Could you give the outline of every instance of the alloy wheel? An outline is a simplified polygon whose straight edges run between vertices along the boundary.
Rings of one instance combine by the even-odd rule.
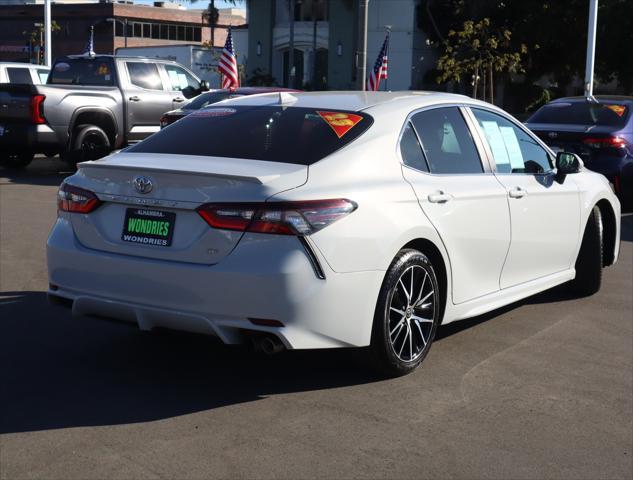
[[[430,345],[430,338],[432,333],[437,302],[437,295],[429,274],[422,266],[414,265],[409,267],[403,272],[392,291],[388,311],[388,332],[390,343],[394,353],[401,361],[412,362],[418,359],[427,349]]]

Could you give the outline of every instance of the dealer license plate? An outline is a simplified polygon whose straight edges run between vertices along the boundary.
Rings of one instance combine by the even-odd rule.
[[[142,208],[128,208],[126,211],[122,235],[122,241],[146,245],[163,246],[170,246],[172,242],[174,228],[175,226],[176,214],[172,212],[161,211]]]

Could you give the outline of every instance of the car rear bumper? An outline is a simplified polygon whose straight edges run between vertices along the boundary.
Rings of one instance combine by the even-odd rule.
[[[3,133],[0,136],[0,151],[9,152],[22,152],[27,151],[37,153],[45,151],[56,150],[61,148],[57,134],[51,127],[45,124],[36,125],[24,124],[3,124],[0,119],[0,129]]]
[[[384,272],[376,271],[339,274],[334,272],[322,261],[326,279],[318,278],[310,258],[298,238],[260,234],[246,234],[232,253],[218,264],[209,266],[134,257],[92,250],[84,247],[77,241],[69,221],[61,216],[54,226],[47,243],[50,295],[70,300],[74,314],[103,316],[133,322],[143,329],[159,327],[216,335],[226,343],[242,343],[248,330],[275,334],[287,348],[295,349],[364,346],[369,344],[376,301]],[[255,326],[250,319],[278,320],[284,327]]]

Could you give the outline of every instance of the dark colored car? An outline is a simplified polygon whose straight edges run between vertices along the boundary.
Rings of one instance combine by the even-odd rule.
[[[528,119],[526,125],[555,151],[566,151],[578,154],[587,168],[605,175],[613,185],[616,193],[624,204],[631,206],[633,199],[633,97],[621,96],[596,96],[597,103],[589,101],[584,97],[572,97],[558,99],[543,106]]]
[[[297,92],[298,90],[276,87],[242,87],[232,90],[219,89],[203,93],[199,95],[182,107],[178,109],[170,111],[164,114],[160,121],[161,129],[188,115],[193,112],[207,106],[227,99],[256,94],[276,92]]]

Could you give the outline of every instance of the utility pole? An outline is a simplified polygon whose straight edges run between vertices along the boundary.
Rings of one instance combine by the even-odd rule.
[[[368,10],[369,0],[359,0],[358,18],[359,22],[358,34],[356,60],[357,64],[356,67],[357,73],[356,84],[357,90],[366,91],[366,73],[367,51],[367,39],[368,17]]]
[[[288,0],[289,20],[289,39],[288,70],[288,88],[296,88],[295,77],[294,54],[294,27],[295,5],[295,0]]]
[[[51,68],[52,64],[52,32],[51,9],[51,0],[45,0],[44,7],[44,20],[45,42],[45,65]]]
[[[585,97],[589,100],[593,100],[594,69],[596,40],[597,17],[598,13],[598,0],[590,0],[589,14],[587,47],[586,58],[585,81]]]
[[[317,0],[313,0],[312,5],[313,34],[312,39],[312,81],[311,79],[312,86],[312,90],[317,90],[317,7]]]

